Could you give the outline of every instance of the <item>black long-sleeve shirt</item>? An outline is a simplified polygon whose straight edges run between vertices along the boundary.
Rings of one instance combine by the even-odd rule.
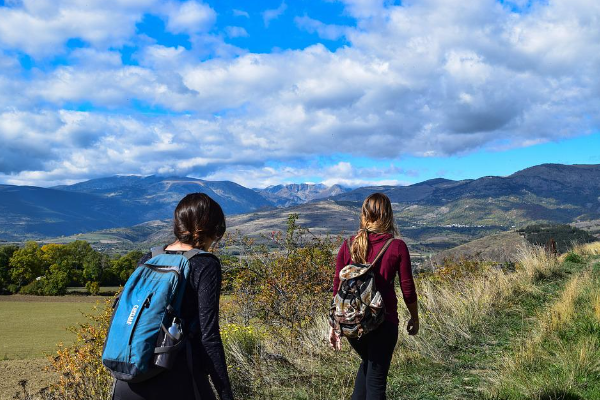
[[[233,396],[227,369],[224,350],[220,335],[219,324],[219,303],[222,275],[220,263],[217,257],[210,254],[202,254],[194,257],[190,260],[191,271],[188,284],[185,290],[181,311],[183,321],[193,321],[195,317],[199,323],[199,332],[192,340],[192,348],[194,372],[194,377],[201,393],[202,399],[215,399],[207,378],[209,374],[221,400],[232,400]],[[184,349],[178,356],[174,368],[146,381],[137,383],[116,382],[114,400],[146,400],[172,398],[194,400],[192,383]],[[152,257],[149,252],[139,262],[144,263]]]

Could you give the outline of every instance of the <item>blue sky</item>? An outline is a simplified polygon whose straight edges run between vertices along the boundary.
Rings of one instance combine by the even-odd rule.
[[[116,174],[161,174],[232,180],[252,188],[291,182],[339,183],[350,186],[373,184],[407,184],[438,177],[459,179],[508,174],[539,163],[600,163],[600,30],[595,22],[600,16],[600,5],[592,0],[480,0],[469,2],[454,0],[313,0],[279,1],[123,0],[113,3],[97,0],[0,0],[0,183],[49,186]]]

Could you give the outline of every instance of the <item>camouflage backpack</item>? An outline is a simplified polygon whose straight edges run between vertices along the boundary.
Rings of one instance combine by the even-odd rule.
[[[380,292],[376,289],[373,268],[383,255],[393,241],[393,237],[387,241],[375,258],[372,263],[363,264],[353,263],[346,266],[339,273],[340,282],[337,295],[333,298],[329,313],[329,323],[338,334],[351,338],[359,338],[363,335],[375,329],[383,322],[385,314],[383,299]],[[349,238],[348,246],[351,250],[351,243]]]

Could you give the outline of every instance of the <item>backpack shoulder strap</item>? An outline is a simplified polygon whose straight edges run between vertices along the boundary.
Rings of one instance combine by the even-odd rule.
[[[372,266],[380,259],[389,247],[392,242],[393,242],[394,238],[391,238],[386,241],[386,242],[375,258],[370,264]]]
[[[198,254],[213,254],[206,251],[194,248],[194,249],[189,250],[184,253],[183,254],[183,255],[188,261],[193,257]]]

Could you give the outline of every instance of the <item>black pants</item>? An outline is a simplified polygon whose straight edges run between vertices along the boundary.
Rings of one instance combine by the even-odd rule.
[[[163,372],[155,377],[139,383],[129,383],[117,380],[114,389],[112,400],[196,400],[194,393],[192,377],[187,362],[185,351],[179,353],[173,369]],[[200,396],[202,400],[216,400],[206,373],[196,370],[194,375],[196,383],[200,392]]]
[[[386,392],[387,376],[398,336],[398,325],[388,321],[384,321],[377,329],[367,334],[359,339],[349,339],[350,344],[362,359],[356,377],[354,390],[351,400],[386,400]]]

